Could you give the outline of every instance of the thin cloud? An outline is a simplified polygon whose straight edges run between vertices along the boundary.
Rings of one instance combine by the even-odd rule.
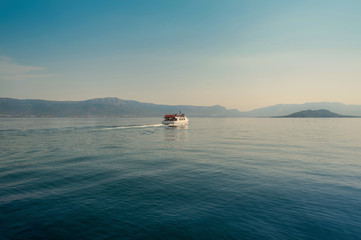
[[[14,60],[7,56],[1,56],[0,54],[0,80],[21,80],[32,79],[43,78],[52,76],[56,76],[53,74],[44,74],[39,71],[47,70],[43,67],[25,66],[23,65],[17,64]]]

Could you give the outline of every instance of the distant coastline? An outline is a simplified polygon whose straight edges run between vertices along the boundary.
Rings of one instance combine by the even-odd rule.
[[[161,117],[167,113],[176,113],[180,111],[187,113],[188,116],[197,117],[238,117],[240,113],[238,110],[232,109],[227,109],[219,105],[213,106],[165,105],[161,105],[149,103],[144,103],[131,100],[124,100],[117,98],[100,98],[81,101],[59,101],[37,100],[31,99],[25,100],[9,98],[0,98],[0,117],[47,118],[60,118],[64,117],[71,118],[100,118],[123,117],[130,117],[134,118],[141,117]]]
[[[239,117],[251,118],[286,117],[303,117],[300,112],[309,110],[312,111],[323,109],[338,114],[333,116],[329,115],[328,117],[347,117],[354,118],[361,117],[361,105],[347,105],[335,102],[320,102],[300,104],[280,104],[242,112],[236,109],[228,109],[220,105],[210,106],[174,105],[167,105],[148,103],[144,103],[137,101],[108,97],[110,98],[98,98],[81,101],[55,101],[32,99],[0,98],[0,118],[7,118],[19,117],[24,118],[102,118],[123,117],[127,118],[148,117],[160,117],[167,113],[169,114],[181,111],[185,113],[190,117],[220,118]]]
[[[283,116],[273,116],[273,118],[360,118],[360,116],[357,116],[343,115],[329,111],[325,109],[321,109],[319,110],[309,110],[301,111],[287,115]]]

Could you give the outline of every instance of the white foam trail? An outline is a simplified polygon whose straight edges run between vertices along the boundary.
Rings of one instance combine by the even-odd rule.
[[[105,128],[102,130],[109,130],[124,129],[140,128],[155,127],[165,126],[162,124],[154,124],[150,125],[146,125],[132,126],[121,126],[117,127]]]

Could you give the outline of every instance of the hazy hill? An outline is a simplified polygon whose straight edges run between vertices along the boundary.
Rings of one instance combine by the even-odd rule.
[[[240,115],[239,110],[227,110],[226,108],[217,105],[208,107],[202,106],[196,106],[180,105],[176,106],[168,105],[162,105],[126,100],[115,98],[100,98],[83,101],[58,101],[36,100],[24,100],[8,98],[0,98],[0,117],[160,117],[167,113],[176,113],[181,111],[192,117],[236,117]]]
[[[275,117],[282,118],[351,118],[356,116],[351,116],[343,115],[335,113],[329,111],[324,109],[319,109],[321,110],[307,110],[298,112],[284,116],[277,116]]]
[[[327,109],[330,111],[340,113],[338,114],[348,115],[361,116],[361,105],[346,105],[341,103],[335,102],[313,102],[315,103],[295,104],[280,104],[262,108],[257,109],[246,112],[242,112],[240,116],[247,117],[262,117],[279,116],[286,115],[305,110],[306,109],[312,110]]]
[[[124,100],[116,98],[100,98],[81,101],[66,101],[28,100],[24,100],[9,98],[0,98],[0,117],[159,117],[167,113],[175,113],[181,111],[185,113],[190,117],[266,117],[287,115],[307,109],[314,110],[325,109],[345,115],[361,116],[361,105],[347,105],[335,102],[327,102],[296,104],[281,104],[257,109],[245,112],[241,112],[235,109],[230,110],[218,105],[212,106],[167,105],[162,105],[128,100]]]

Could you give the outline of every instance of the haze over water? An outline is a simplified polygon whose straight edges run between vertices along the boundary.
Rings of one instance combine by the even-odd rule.
[[[187,128],[168,128],[159,124],[161,119],[151,118],[147,119],[0,119],[0,239],[358,239],[361,235],[361,175],[361,134],[361,119],[193,119]]]

